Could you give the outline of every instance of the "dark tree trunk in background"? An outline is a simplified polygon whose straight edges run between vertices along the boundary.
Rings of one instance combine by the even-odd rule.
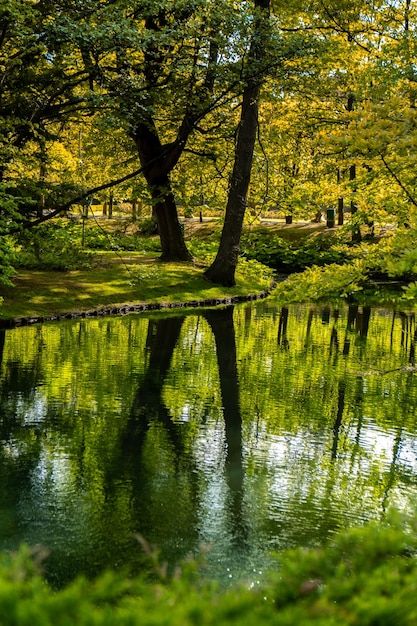
[[[223,228],[218,251],[215,259],[210,267],[206,270],[205,275],[210,281],[232,287],[235,283],[235,274],[240,247],[240,242],[250,180],[254,149],[258,126],[258,106],[262,76],[255,71],[256,66],[265,54],[266,33],[265,28],[269,16],[270,0],[255,0],[255,8],[261,11],[256,18],[253,36],[248,57],[248,71],[254,74],[247,79],[242,98],[241,116],[239,124],[235,152],[235,160],[231,180]]]

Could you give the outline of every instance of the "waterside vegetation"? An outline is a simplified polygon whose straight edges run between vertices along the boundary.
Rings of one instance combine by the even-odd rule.
[[[416,309],[417,298],[416,69],[416,4],[408,0],[337,0],[304,2],[212,0],[101,2],[10,0],[1,4],[0,71],[0,320],[37,320],[57,315],[120,312],[124,305],[144,302],[157,306],[224,301],[268,293],[276,280],[273,296],[281,302],[359,302],[364,297]],[[326,548],[279,556],[277,571],[261,589],[221,591],[206,583],[190,564],[168,581],[156,561],[159,583],[108,572],[92,583],[79,579],[60,591],[48,588],[25,548],[16,556],[4,556],[0,572],[0,621],[4,626],[84,624],[254,624],[310,625],[409,625],[417,623],[416,582],[416,526],[409,532],[395,523],[341,534]],[[338,226],[311,225],[312,218],[329,213]],[[209,218],[198,233],[190,220],[199,214]],[[275,217],[293,222],[293,228],[277,228]]]
[[[97,219],[59,219],[20,236],[13,252],[14,270],[4,277],[0,292],[3,301],[0,311],[1,319],[32,318],[89,312],[110,313],[138,303],[161,306],[219,304],[223,301],[238,301],[272,293],[284,304],[295,302],[360,301],[395,304],[414,308],[417,296],[417,256],[414,249],[415,228],[394,229],[380,228],[357,244],[352,243],[350,226],[327,229],[325,223],[297,222],[287,226],[280,220],[258,220],[246,224],[243,230],[240,259],[236,272],[236,285],[228,287],[210,282],[204,277],[204,269],[210,265],[216,254],[221,228],[217,219],[184,220],[185,240],[193,256],[193,262],[160,263],[160,238],[147,232],[149,220],[131,222],[125,215],[99,223]]]
[[[279,626],[375,626],[413,626],[417,619],[416,582],[417,568],[416,550],[417,546],[415,522],[406,524],[392,518],[387,525],[370,525],[364,529],[355,529],[342,533],[323,548],[294,550],[277,557],[277,567],[262,584],[246,584],[226,591],[205,580],[196,562],[187,562],[169,578],[155,551],[143,542],[154,569],[153,580],[128,577],[108,572],[92,582],[79,578],[61,590],[52,590],[38,573],[43,550],[22,547],[18,554],[2,556],[0,567],[0,618],[3,626],[64,626],[75,623],[81,626],[167,625],[180,624],[187,626],[225,625],[266,626],[272,624]]]

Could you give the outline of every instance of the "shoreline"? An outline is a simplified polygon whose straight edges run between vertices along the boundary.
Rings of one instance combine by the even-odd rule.
[[[41,323],[57,321],[103,317],[119,316],[137,313],[145,313],[151,311],[165,311],[173,309],[203,308],[221,306],[226,306],[264,299],[270,295],[276,283],[274,283],[270,288],[256,294],[229,296],[222,298],[211,298],[200,300],[194,300],[183,302],[173,302],[151,303],[153,302],[128,303],[117,305],[102,306],[84,311],[78,310],[38,316],[25,316],[0,319],[0,330],[9,329]]]

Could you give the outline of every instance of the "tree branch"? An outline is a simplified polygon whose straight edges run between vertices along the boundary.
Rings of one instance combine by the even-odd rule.
[[[417,207],[417,202],[416,200],[411,194],[402,182],[398,176],[395,172],[390,166],[383,155],[380,155],[383,163],[386,168],[391,175],[400,187],[404,192],[413,205]]]
[[[143,166],[124,176],[95,187],[89,189],[68,201],[47,214],[35,220],[23,222],[18,226],[8,231],[9,235],[18,232],[23,228],[31,228],[51,219],[68,210],[73,204],[79,204],[87,198],[104,190],[109,189],[134,178],[140,174],[155,161],[159,160],[164,154],[164,152],[168,153],[171,148],[169,145],[159,156],[151,160]]]

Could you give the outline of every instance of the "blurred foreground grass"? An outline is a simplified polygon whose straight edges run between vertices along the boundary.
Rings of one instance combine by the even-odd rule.
[[[298,549],[277,557],[276,571],[270,573],[264,584],[254,588],[248,583],[225,591],[201,578],[196,563],[187,563],[171,580],[165,577],[163,567],[156,567],[155,576],[160,575],[158,582],[107,572],[93,582],[79,578],[61,590],[51,590],[38,572],[31,551],[24,546],[16,555],[3,555],[0,566],[0,623],[4,626],[116,626],[193,626],[222,626],[229,625],[252,626],[414,626],[417,622],[417,536],[415,523],[407,530],[399,523],[381,525],[373,524],[365,528],[351,530],[335,537],[327,547],[307,550]]]

